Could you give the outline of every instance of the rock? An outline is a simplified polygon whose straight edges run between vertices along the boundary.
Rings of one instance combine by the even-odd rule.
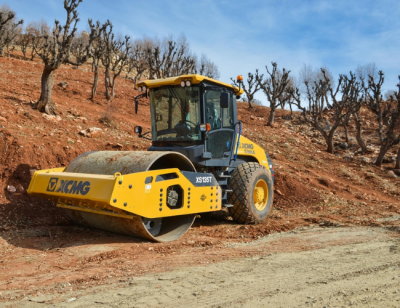
[[[17,191],[15,187],[11,185],[8,185],[7,187],[7,191],[11,193],[15,193]]]
[[[394,169],[393,172],[398,176],[400,176],[400,169]]]
[[[95,138],[105,134],[101,128],[93,127],[92,127],[85,130],[80,131],[79,134],[84,136],[88,138]]]
[[[395,171],[389,170],[387,173],[388,176],[395,178],[397,177],[395,173],[393,172]]]
[[[37,170],[38,169],[30,169],[29,171],[31,176],[35,175],[34,174]]]
[[[18,184],[16,188],[18,193],[23,193],[25,191],[24,187],[20,184]]]
[[[16,113],[18,114],[22,114],[26,112],[25,111],[23,108],[19,107],[16,109]]]
[[[7,119],[3,117],[0,116],[0,121],[3,122],[7,122]]]
[[[250,118],[251,120],[255,120],[255,119],[254,115],[251,115]]]
[[[384,157],[382,162],[385,163],[391,163],[395,162],[395,158],[391,157],[386,157],[386,156]]]
[[[32,298],[30,298],[29,301],[34,302],[40,303],[44,303],[52,300],[52,297],[50,295],[46,296],[47,295],[41,295],[43,296],[39,296]]]
[[[67,88],[69,85],[69,83],[64,81],[57,84],[57,85],[63,88],[63,89],[67,89]]]
[[[74,116],[78,117],[82,116],[82,112],[79,110],[75,108],[73,108],[67,112],[70,113]]]
[[[362,163],[371,163],[371,159],[367,157],[358,157],[357,159]]]
[[[349,155],[344,155],[342,158],[346,160],[350,160],[348,161],[353,160],[353,157]]]
[[[348,145],[345,141],[343,144],[342,142],[339,146],[339,148],[344,150],[348,148]]]
[[[75,119],[78,123],[79,122],[87,123],[87,118],[82,116],[80,116]]]
[[[330,123],[328,121],[323,128],[325,131],[330,131],[332,127]]]
[[[49,115],[45,113],[41,116],[45,119],[52,122],[58,122],[62,120],[60,116],[50,115]]]
[[[116,147],[122,148],[124,146],[122,144],[118,143],[113,146]]]

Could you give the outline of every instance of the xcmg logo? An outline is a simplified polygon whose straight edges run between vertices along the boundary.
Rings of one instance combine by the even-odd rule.
[[[50,178],[47,188],[47,191],[52,192],[70,194],[78,194],[85,195],[89,192],[90,188],[90,182],[88,181],[82,182],[84,181],[64,180],[59,180],[59,178]]]

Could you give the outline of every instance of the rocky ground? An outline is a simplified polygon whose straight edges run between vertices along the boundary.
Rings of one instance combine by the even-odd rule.
[[[378,153],[376,126],[373,117],[364,110],[365,125],[364,136],[371,152],[361,156],[354,138],[354,127],[349,127],[350,137],[349,143],[345,143],[343,131],[339,130],[336,139],[336,151],[334,155],[326,152],[324,142],[318,132],[300,122],[296,112],[292,121],[288,120],[289,111],[277,110],[277,124],[273,127],[264,126],[270,111],[265,107],[258,107],[254,110],[248,109],[246,104],[239,104],[238,112],[243,123],[243,134],[263,147],[274,160],[276,179],[274,207],[268,220],[258,225],[236,225],[226,212],[200,215],[194,225],[184,237],[174,243],[156,244],[71,225],[52,204],[26,194],[32,171],[38,169],[65,166],[78,155],[90,150],[146,150],[150,142],[137,137],[133,132],[134,125],[142,125],[145,131],[150,128],[149,105],[145,100],[141,101],[138,114],[134,113],[133,97],[136,93],[130,79],[117,79],[116,99],[110,104],[104,97],[104,86],[101,82],[96,100],[90,100],[92,74],[88,66],[77,69],[67,65],[56,71],[53,96],[59,116],[45,116],[33,108],[33,103],[39,99],[42,64],[13,58],[0,58],[0,289],[0,300],[11,304],[20,300],[34,298],[47,294],[60,296],[77,290],[94,290],[99,287],[153,274],[188,266],[203,266],[257,255],[256,251],[231,249],[236,245],[250,245],[280,232],[299,232],[305,228],[370,227],[398,230],[400,209],[400,182],[397,170],[393,170],[397,148],[390,150],[381,169],[372,164]],[[396,249],[392,256],[399,256]]]

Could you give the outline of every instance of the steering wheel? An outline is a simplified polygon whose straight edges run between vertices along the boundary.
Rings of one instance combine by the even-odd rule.
[[[196,126],[198,125],[189,120],[185,119],[184,121],[183,119],[183,122],[188,123],[192,125],[193,125],[194,128],[198,127]]]
[[[189,136],[192,136],[192,130],[194,127],[195,133],[196,135],[197,133],[198,135],[199,131],[198,132],[199,128],[198,124],[196,124],[189,120],[186,119],[182,122],[187,123],[188,123],[190,127],[191,132],[190,132]]]

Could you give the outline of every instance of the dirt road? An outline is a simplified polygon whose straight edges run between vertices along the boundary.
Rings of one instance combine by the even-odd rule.
[[[186,266],[170,271],[143,275],[138,277],[134,276],[86,289],[68,291],[61,294],[48,293],[37,296],[27,296],[18,301],[10,301],[1,303],[6,307],[46,307],[50,306],[65,307],[350,307],[400,307],[400,228],[365,228],[332,228],[326,229],[316,228],[271,235],[254,242],[230,244],[225,248],[237,256],[239,251],[247,253],[249,257],[237,257],[224,261],[198,266]]]

